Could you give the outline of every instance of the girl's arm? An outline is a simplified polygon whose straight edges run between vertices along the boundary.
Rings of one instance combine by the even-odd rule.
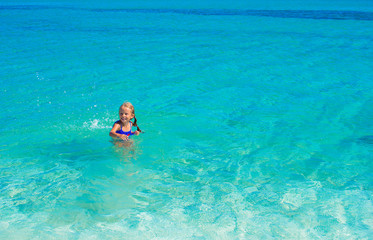
[[[132,129],[131,132],[135,135],[139,135],[141,133],[138,131],[132,132]],[[131,120],[130,122],[133,127],[133,122]]]
[[[127,136],[123,134],[119,134],[115,132],[120,129],[120,125],[116,123],[115,123],[109,134],[111,137],[115,138],[119,138],[123,140],[128,140],[128,136]]]

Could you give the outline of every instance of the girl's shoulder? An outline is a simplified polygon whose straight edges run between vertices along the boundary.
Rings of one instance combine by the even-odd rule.
[[[121,121],[120,120],[116,121],[113,125],[114,126],[116,124],[121,125]]]

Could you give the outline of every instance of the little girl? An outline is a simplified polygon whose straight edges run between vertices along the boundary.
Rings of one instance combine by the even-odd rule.
[[[128,139],[130,135],[139,135],[140,132],[142,132],[139,128],[137,124],[137,118],[136,120],[134,108],[132,104],[128,102],[124,102],[119,109],[119,114],[120,120],[116,121],[113,126],[109,134],[111,137],[115,138],[119,138],[123,140],[128,140]],[[137,131],[133,132],[132,131],[132,125],[136,127],[137,127]],[[134,119],[134,122],[132,123],[131,119]]]

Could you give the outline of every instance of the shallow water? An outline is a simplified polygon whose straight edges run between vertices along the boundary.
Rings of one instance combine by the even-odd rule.
[[[0,6],[0,84],[1,127],[0,132],[0,237],[6,239],[56,238],[61,239],[263,239],[279,238],[294,239],[368,239],[373,232],[372,191],[372,143],[373,63],[373,9],[365,1],[326,6],[316,2],[307,9],[299,5],[246,7],[242,2],[230,7],[220,2],[210,9],[200,5],[169,7],[149,1],[144,6],[119,4],[109,6],[52,2],[40,4],[5,4]],[[118,108],[125,99],[134,103],[139,124],[146,133],[132,138],[133,145],[126,148],[117,147],[107,134],[118,117]]]

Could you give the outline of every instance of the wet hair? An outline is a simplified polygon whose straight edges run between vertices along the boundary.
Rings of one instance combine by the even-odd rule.
[[[130,109],[132,114],[134,115],[134,119],[133,126],[136,127],[137,127],[137,131],[142,132],[138,126],[137,124],[137,120],[135,116],[135,112],[134,107],[130,102],[125,102],[120,106],[120,110],[122,108],[128,108]]]

